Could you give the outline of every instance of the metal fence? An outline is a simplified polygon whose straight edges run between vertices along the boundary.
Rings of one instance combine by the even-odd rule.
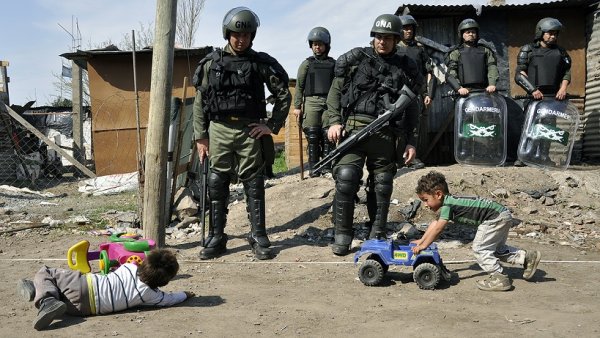
[[[72,181],[87,177],[69,158],[73,156],[72,116],[71,108],[42,107],[26,110],[19,115],[35,129],[28,128],[11,116],[4,105],[0,105],[0,184],[21,187],[25,187],[36,190],[44,190],[68,181]],[[84,150],[81,155],[80,164],[92,163],[91,142],[91,126],[90,121],[88,117],[84,122]],[[56,148],[50,146],[35,133],[40,133],[70,156],[62,156]]]

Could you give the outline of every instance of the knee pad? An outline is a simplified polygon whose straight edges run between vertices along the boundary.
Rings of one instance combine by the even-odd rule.
[[[248,181],[243,182],[244,189],[247,196],[254,199],[264,199],[265,192],[264,183],[264,177],[261,173],[255,176],[255,177]]]
[[[354,195],[358,192],[360,183],[360,179],[362,174],[358,168],[354,166],[350,165],[342,165],[337,169],[336,176],[336,193],[343,198],[339,201],[353,201]]]
[[[211,171],[208,177],[208,190],[209,196],[211,200],[220,200],[227,199],[229,195],[229,189],[230,179],[229,175],[223,173],[215,172]]]
[[[375,194],[384,198],[390,198],[393,190],[393,180],[394,174],[387,172],[383,173],[379,173],[374,176],[374,181]]]
[[[319,127],[308,127],[303,129],[303,130],[306,135],[309,144],[313,143],[318,144],[321,137],[321,128]]]

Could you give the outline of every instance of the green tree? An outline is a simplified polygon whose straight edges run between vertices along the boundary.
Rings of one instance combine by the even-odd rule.
[[[50,106],[55,107],[71,107],[72,105],[72,101],[69,99],[62,97],[55,97],[55,99],[54,100],[50,102]]]

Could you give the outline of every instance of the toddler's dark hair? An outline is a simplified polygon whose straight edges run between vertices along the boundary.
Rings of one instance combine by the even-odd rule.
[[[422,194],[424,193],[429,194],[433,194],[437,190],[441,190],[445,194],[449,194],[448,186],[444,175],[435,171],[431,171],[425,175],[420,178],[417,184],[416,191],[417,194]]]
[[[144,261],[139,265],[137,272],[139,279],[153,289],[167,285],[177,274],[179,267],[176,256],[172,251],[165,249],[153,249],[146,257]]]

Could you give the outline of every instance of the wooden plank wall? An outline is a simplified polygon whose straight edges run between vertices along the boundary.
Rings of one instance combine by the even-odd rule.
[[[278,141],[285,143],[285,150],[286,164],[288,169],[293,169],[300,166],[299,132],[298,122],[293,112],[293,104],[291,104],[285,126],[285,132],[281,131],[275,140],[276,146]],[[303,141],[303,159],[305,164],[305,168],[307,168],[306,164],[308,157],[306,149],[306,139],[304,134],[302,133]],[[295,80],[290,80],[290,92],[292,95],[292,102],[294,101],[295,93]],[[283,140],[279,139],[283,136]]]

